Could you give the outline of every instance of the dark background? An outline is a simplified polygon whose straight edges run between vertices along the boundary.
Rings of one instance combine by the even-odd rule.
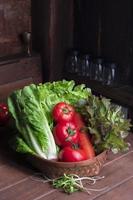
[[[44,81],[51,80],[49,81],[61,79],[65,60],[65,56],[69,48],[74,48],[91,53],[94,57],[101,56],[117,63],[119,67],[121,79],[125,85],[128,84],[133,85],[132,73],[133,69],[133,30],[132,26],[133,22],[133,2],[130,0],[87,0],[31,0],[0,0],[0,57],[12,54],[21,53],[22,49],[22,44],[20,38],[21,33],[25,31],[32,31],[33,50],[41,55],[43,66],[42,64],[44,75]]]
[[[94,0],[93,1],[89,0],[79,1],[81,0],[75,0],[75,8],[74,6],[75,14],[75,24],[74,45],[81,50],[85,50],[89,52],[95,56],[101,56],[106,59],[114,62],[118,63],[118,67],[120,68],[120,72],[121,80],[126,84],[132,82],[132,78],[133,52],[132,53],[133,47],[133,30],[132,26],[133,18],[133,2],[130,0],[124,1],[126,0],[107,0],[109,1],[103,0],[98,1]]]

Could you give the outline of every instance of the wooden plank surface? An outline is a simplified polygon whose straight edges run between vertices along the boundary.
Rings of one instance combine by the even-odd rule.
[[[122,184],[119,185],[111,190],[107,192],[102,195],[100,195],[93,199],[104,200],[112,200],[110,199],[117,200],[130,200],[132,199],[133,191],[133,176],[128,178],[126,179],[128,180],[124,180]]]
[[[90,195],[84,192],[76,192],[70,195],[68,195],[58,190],[54,189],[50,183],[45,179],[39,178],[38,171],[32,168],[30,164],[28,164],[25,160],[20,157],[16,157],[8,148],[8,144],[6,147],[4,144],[0,146],[0,200],[12,200],[10,199],[17,200],[56,200],[56,199],[60,200],[64,199],[65,200],[80,200],[84,199],[89,200],[111,200],[109,199],[118,200],[132,200],[132,196],[133,194],[132,190],[133,186],[133,148],[123,154],[121,153],[114,155],[110,153],[108,156],[107,162],[105,164],[99,175],[106,177],[103,179],[98,181],[95,185],[91,186],[90,185],[86,185],[87,188],[96,189],[103,189],[100,191],[91,191]],[[133,134],[131,134],[129,138],[130,141],[133,145]]]

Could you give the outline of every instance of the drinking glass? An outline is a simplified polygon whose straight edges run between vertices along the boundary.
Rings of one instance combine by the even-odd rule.
[[[91,58],[89,54],[86,54],[82,56],[80,60],[79,73],[79,75],[89,77],[90,79],[91,69],[91,64],[92,66]]]
[[[79,62],[78,51],[74,50],[70,52],[67,57],[66,62],[66,67],[65,65],[66,71],[68,71],[70,73],[78,73],[79,66]]]
[[[113,85],[112,86],[116,84],[117,82],[116,83],[117,79],[117,67],[116,63],[107,63],[104,65],[103,72],[103,84],[109,85]]]
[[[117,80],[117,65],[115,63],[111,63],[110,66],[110,85],[115,85]]]
[[[103,81],[103,59],[102,58],[99,58],[95,59],[95,60],[93,64],[91,75],[92,75],[92,79],[96,80],[97,81]]]

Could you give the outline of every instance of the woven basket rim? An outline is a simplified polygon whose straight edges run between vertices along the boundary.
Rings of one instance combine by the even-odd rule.
[[[108,150],[107,152],[106,150],[102,152],[96,156],[94,158],[81,161],[75,162],[66,162],[51,160],[45,159],[37,155],[27,155],[28,158],[33,158],[31,159],[36,158],[38,160],[39,160],[45,164],[51,165],[51,166],[53,165],[59,167],[72,167],[83,166],[87,166],[87,165],[95,163],[96,161],[102,159],[102,158],[107,156]]]

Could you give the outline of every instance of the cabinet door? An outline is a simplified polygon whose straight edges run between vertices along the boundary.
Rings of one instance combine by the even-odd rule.
[[[1,101],[5,101],[7,97],[11,94],[12,91],[22,88],[25,86],[30,84],[33,83],[33,79],[30,77],[25,79],[24,79],[8,83],[1,85],[0,86],[0,99]]]
[[[132,25],[133,17],[132,13],[133,9],[133,2],[130,0],[124,1],[126,0],[119,0],[115,1],[109,0],[108,1],[104,0],[99,1],[97,0],[76,0],[75,7],[75,46],[83,51],[87,51],[95,57],[100,56],[104,57],[106,60],[118,63],[119,73],[121,77],[121,81],[125,84],[130,83],[132,78],[131,76],[133,61],[133,30]]]
[[[4,84],[15,81],[22,79],[29,78],[27,77],[32,77],[34,82],[41,82],[43,78],[41,77],[43,76],[42,72],[42,68],[41,61],[39,56],[34,56],[32,57],[24,57],[18,58],[2,61],[0,63],[0,84]]]
[[[31,83],[39,83],[43,81],[42,67],[41,65],[40,58],[39,56],[35,57],[37,56],[33,57],[26,57],[14,59],[3,61],[0,62],[0,99],[4,99],[14,90],[24,87],[25,85],[29,85]]]

